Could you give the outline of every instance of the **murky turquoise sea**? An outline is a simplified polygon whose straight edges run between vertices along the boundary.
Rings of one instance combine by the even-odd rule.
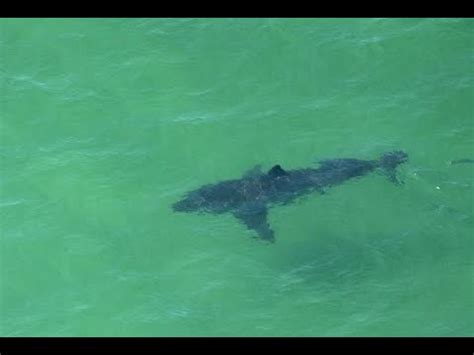
[[[474,244],[473,191],[474,163],[450,165],[450,160],[474,158],[474,21],[470,19],[0,19],[0,313],[0,336],[474,336]],[[278,163],[285,169],[317,166],[317,160],[342,157],[373,159],[394,148],[408,152],[410,161],[399,168],[404,185],[396,187],[380,174],[372,174],[287,205],[270,209],[269,221],[277,236],[275,245],[261,242],[231,215],[176,214],[169,207],[187,191],[205,184],[239,177],[258,163],[266,169]]]

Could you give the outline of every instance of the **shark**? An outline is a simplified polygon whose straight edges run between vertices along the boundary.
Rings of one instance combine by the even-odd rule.
[[[190,212],[220,214],[230,213],[250,230],[254,231],[260,239],[269,242],[275,242],[275,234],[268,222],[268,210],[276,206],[289,204],[301,197],[313,193],[324,194],[327,189],[341,184],[347,181],[358,178],[373,172],[379,172],[385,175],[390,181],[398,185],[404,183],[396,177],[396,167],[408,160],[408,155],[404,151],[398,150],[385,153],[376,159],[368,160],[349,158],[327,159],[318,162],[318,166],[291,170],[286,170],[278,164],[265,171],[258,165],[244,173],[242,177],[204,185],[185,194],[183,198],[173,204],[171,209],[175,212]]]

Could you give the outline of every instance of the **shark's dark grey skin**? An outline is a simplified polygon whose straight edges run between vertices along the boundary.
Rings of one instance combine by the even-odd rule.
[[[362,176],[376,170],[383,172],[394,183],[399,183],[396,177],[396,167],[409,159],[404,151],[395,151],[384,154],[377,160],[339,159],[321,161],[319,168],[308,168],[285,171],[280,165],[275,165],[266,173],[262,172],[258,166],[254,168],[239,179],[229,180],[203,186],[196,190],[190,192],[181,200],[172,205],[173,210],[183,212],[204,212],[217,214],[231,213],[249,228],[257,232],[262,239],[269,241],[274,241],[274,233],[267,221],[267,208],[276,204],[286,204],[293,201],[299,197],[315,191],[322,193],[329,187],[340,184],[350,179]]]

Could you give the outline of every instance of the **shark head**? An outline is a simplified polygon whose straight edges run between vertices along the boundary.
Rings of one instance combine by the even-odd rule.
[[[198,194],[187,194],[189,195],[185,198],[173,204],[172,207],[175,212],[188,212],[197,211],[201,208],[205,201],[203,197]]]

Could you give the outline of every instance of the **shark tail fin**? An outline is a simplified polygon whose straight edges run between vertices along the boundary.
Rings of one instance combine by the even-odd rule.
[[[398,165],[407,161],[408,156],[405,152],[401,151],[393,151],[383,155],[377,162],[378,166],[382,171],[385,176],[393,183],[397,185],[403,184],[403,181],[397,178],[396,169]]]
[[[389,181],[396,185],[402,185],[404,182],[397,177],[396,170],[395,168],[387,167],[382,167],[382,173],[386,176]]]

